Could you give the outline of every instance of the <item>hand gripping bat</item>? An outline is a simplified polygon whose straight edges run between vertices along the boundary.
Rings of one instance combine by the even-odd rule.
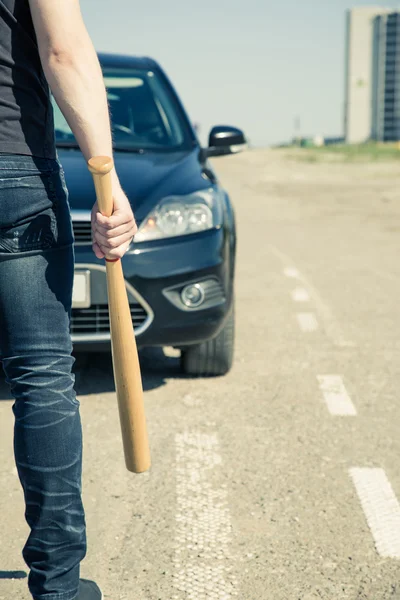
[[[144,407],[142,382],[137,349],[130,310],[126,288],[120,259],[106,259],[106,266],[109,310],[113,366],[125,457],[126,466],[129,471],[136,473],[140,473],[149,469],[151,465]],[[111,216],[113,211],[112,181],[110,173],[114,166],[111,158],[105,157],[94,157],[88,161],[89,170],[93,175],[99,210],[105,216]]]

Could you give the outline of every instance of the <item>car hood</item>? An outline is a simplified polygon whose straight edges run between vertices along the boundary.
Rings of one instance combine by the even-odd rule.
[[[204,177],[203,168],[199,159],[199,147],[189,152],[155,153],[147,152],[142,154],[124,153],[115,152],[114,158],[116,167],[122,186],[130,201],[138,221],[142,220],[163,197],[171,195],[184,195],[210,186],[210,179]],[[95,201],[95,195],[92,177],[89,172],[85,161],[80,151],[74,149],[68,150],[58,149],[59,159],[64,169],[71,209],[91,209]]]

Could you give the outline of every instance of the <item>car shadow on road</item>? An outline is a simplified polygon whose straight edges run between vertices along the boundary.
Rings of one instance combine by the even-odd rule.
[[[74,371],[75,377],[75,389],[78,396],[111,392],[115,392],[111,355],[107,353],[92,353],[88,354],[78,353],[75,357]],[[144,392],[167,385],[168,379],[183,378],[187,377],[180,371],[180,361],[179,356],[167,356],[162,348],[147,348],[139,352]],[[12,396],[4,375],[0,369],[0,400],[12,400]]]
[[[107,353],[99,353],[95,354],[77,354],[74,369],[76,380],[75,388],[78,395],[83,395],[110,392],[114,392],[115,390],[111,355]],[[149,348],[140,351],[140,362],[144,392],[161,387],[167,384],[168,379],[186,377],[180,370],[180,361],[178,356],[166,356],[162,348]]]

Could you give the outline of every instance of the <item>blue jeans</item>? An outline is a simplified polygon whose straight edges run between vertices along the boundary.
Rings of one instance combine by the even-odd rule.
[[[67,191],[59,161],[24,156],[0,154],[0,359],[15,402],[13,408],[15,418],[14,441],[15,459],[26,502],[26,519],[31,531],[23,551],[23,556],[30,570],[28,585],[34,600],[71,600],[77,597],[79,583],[79,565],[86,552],[85,520],[81,497],[82,436],[78,402],[74,390],[73,362],[70,324],[74,263],[73,236]]]

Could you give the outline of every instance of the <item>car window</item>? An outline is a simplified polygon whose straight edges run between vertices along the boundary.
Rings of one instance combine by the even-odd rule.
[[[104,80],[106,87],[112,123],[114,146],[126,149],[176,149],[191,145],[191,136],[185,121],[167,84],[155,72],[136,69],[103,69]],[[56,141],[61,145],[75,142],[74,137],[64,117],[53,100],[56,136]]]

